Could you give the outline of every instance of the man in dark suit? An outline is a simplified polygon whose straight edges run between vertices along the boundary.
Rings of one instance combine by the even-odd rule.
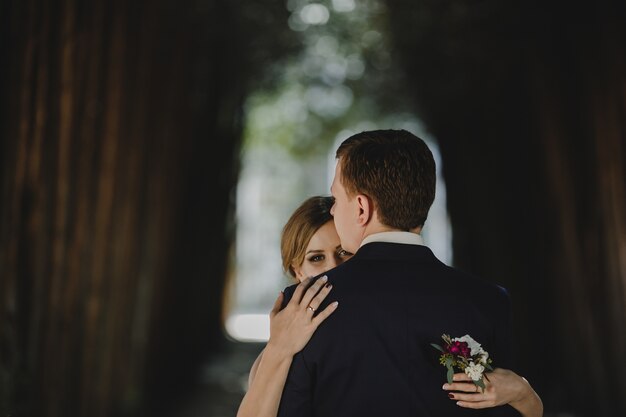
[[[331,191],[335,201],[332,212],[343,249],[355,253],[351,259],[325,274],[333,286],[332,295],[321,305],[310,305],[311,310],[322,311],[331,300],[339,300],[339,308],[317,330],[305,348],[294,357],[279,407],[279,417],[382,417],[488,415],[520,415],[509,405],[478,411],[465,409],[456,405],[442,388],[447,370],[438,361],[439,354],[430,343],[440,343],[443,334],[459,337],[468,334],[481,344],[498,367],[511,368],[510,323],[509,298],[505,289],[445,265],[424,245],[420,233],[435,195],[436,170],[432,153],[421,139],[404,130],[380,130],[359,133],[345,140],[337,150],[337,165]],[[285,305],[296,286],[285,289]]]

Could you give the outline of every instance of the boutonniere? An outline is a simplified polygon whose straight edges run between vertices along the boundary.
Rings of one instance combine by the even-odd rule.
[[[480,344],[468,335],[457,338],[451,338],[449,335],[445,334],[441,336],[444,342],[443,346],[435,343],[431,343],[432,346],[441,352],[439,362],[447,368],[447,381],[450,385],[453,381],[454,370],[455,368],[466,373],[471,378],[475,385],[479,387],[484,391],[485,387],[483,379],[485,369],[493,371],[493,369],[491,365],[492,361],[487,352],[482,348]]]

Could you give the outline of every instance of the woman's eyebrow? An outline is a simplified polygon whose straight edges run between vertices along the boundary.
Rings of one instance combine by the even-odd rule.
[[[319,249],[313,249],[308,251],[307,250],[306,254],[313,253],[323,252],[323,250]]]

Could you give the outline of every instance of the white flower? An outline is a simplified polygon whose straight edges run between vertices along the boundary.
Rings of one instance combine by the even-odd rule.
[[[474,362],[470,362],[470,364],[465,368],[465,372],[473,381],[477,381],[481,379],[484,371],[484,366],[480,364],[475,364]]]
[[[484,351],[479,343],[474,340],[473,338],[468,335],[466,335],[459,338],[455,338],[451,340],[454,341],[466,342],[471,350],[470,354],[472,357],[483,352],[485,352]]]
[[[488,352],[481,348],[479,352],[480,356],[480,358],[479,360],[481,364],[486,365],[488,360],[489,356]]]

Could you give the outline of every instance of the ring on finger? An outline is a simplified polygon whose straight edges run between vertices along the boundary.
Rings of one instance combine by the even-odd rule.
[[[306,308],[309,310],[313,312],[317,311],[316,310],[316,308],[315,308],[310,305]]]

